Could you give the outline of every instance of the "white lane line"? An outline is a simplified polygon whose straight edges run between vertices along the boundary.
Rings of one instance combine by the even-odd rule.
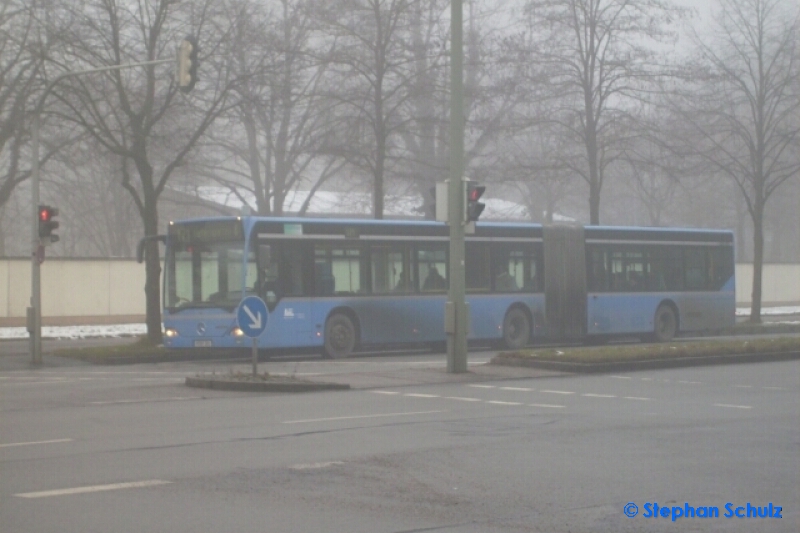
[[[71,495],[124,489],[150,487],[164,485],[173,483],[169,481],[159,480],[149,480],[145,481],[88,486],[63,489],[24,493],[14,494],[14,496],[24,498],[37,498],[66,495]]]
[[[653,378],[641,378],[642,381],[653,381]]]
[[[528,405],[533,407],[552,408],[565,408],[565,406],[564,405],[544,404],[528,404]]]
[[[409,397],[428,398],[439,398],[440,396],[441,395],[437,395],[418,393],[406,393],[402,395],[405,396]]]
[[[542,390],[539,392],[546,393],[559,394],[566,395],[575,394],[575,392],[571,391],[551,390]]]
[[[470,387],[480,388],[484,388],[489,389],[495,388],[497,387],[492,385],[472,384],[467,385]]]
[[[650,399],[651,398],[641,397],[624,397],[624,399],[634,400],[645,401],[649,401]]]
[[[411,412],[393,413],[368,415],[322,418],[283,421],[282,424],[290,424],[307,423],[331,421],[361,419],[385,417],[408,416],[427,414],[441,413],[448,412],[445,410],[435,410],[433,411]]]
[[[368,391],[368,392],[376,394],[393,395],[399,395],[400,393],[396,391],[388,391],[374,390],[372,391]]]
[[[767,390],[785,390],[783,387],[767,386],[762,387]]]
[[[536,390],[531,388],[517,387],[500,387],[500,390],[515,391],[520,391],[527,392],[534,391]]]
[[[482,400],[478,398],[464,397],[452,397],[446,396],[442,398],[444,399],[448,399],[460,401],[474,402],[478,402],[482,401]]]
[[[202,399],[202,397],[170,397],[168,398],[158,398],[136,399],[105,401],[98,401],[88,402],[89,404],[94,405],[130,404],[135,403],[155,402],[178,401],[182,401]]]
[[[11,382],[7,382],[0,384],[0,386],[30,385],[53,384],[69,384],[74,383],[78,380],[52,380],[50,381],[29,381]]]
[[[614,398],[617,396],[615,395],[596,394],[592,393],[586,393],[581,395],[585,397],[606,398]]]
[[[523,405],[523,404],[519,402],[515,402],[499,401],[494,400],[492,401],[487,401],[485,402],[489,404],[506,405]]]
[[[613,375],[608,377],[611,377],[609,378],[622,379],[632,379],[632,377],[628,376],[621,376]]]
[[[732,408],[745,409],[750,409],[753,407],[751,406],[743,405],[723,404],[713,404],[713,406],[720,407]]]
[[[681,380],[682,381],[678,381],[678,383],[685,384],[702,384],[700,383],[702,382]]]
[[[320,469],[329,467],[334,466],[342,465],[345,463],[342,461],[330,461],[326,462],[311,463],[301,464],[297,464],[287,467],[292,470],[305,470]]]
[[[0,448],[11,447],[34,445],[48,444],[57,443],[72,442],[73,439],[66,438],[64,439],[58,439],[42,441],[22,442],[16,443],[12,443],[0,444]]]

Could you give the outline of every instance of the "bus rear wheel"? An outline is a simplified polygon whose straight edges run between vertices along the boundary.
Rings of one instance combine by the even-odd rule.
[[[356,342],[356,328],[351,319],[346,314],[338,313],[333,315],[326,321],[325,330],[324,355],[328,358],[336,359],[350,356],[355,348]]]
[[[666,304],[662,304],[658,308],[655,315],[654,324],[654,338],[656,342],[668,342],[673,339],[677,331],[677,317],[672,307]]]
[[[513,350],[522,348],[526,346],[530,337],[530,322],[526,313],[521,309],[517,307],[509,310],[506,314],[503,323],[503,340],[506,347]]]

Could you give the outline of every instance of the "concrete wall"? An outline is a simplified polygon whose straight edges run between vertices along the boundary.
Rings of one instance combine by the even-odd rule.
[[[145,274],[144,265],[131,260],[70,260],[48,259],[42,266],[42,304],[43,324],[50,325],[144,322],[145,300],[144,294]],[[0,259],[0,326],[24,326],[26,310],[29,304],[31,290],[30,261],[19,259]],[[769,264],[764,267],[762,302],[767,306],[800,304],[800,264]],[[751,296],[752,264],[739,264],[736,268],[737,281],[736,285],[737,301],[740,306],[749,306]]]
[[[100,323],[143,322],[145,313],[145,297],[144,293],[145,275],[144,265],[131,260],[108,260],[48,259],[41,267],[41,286],[43,325]],[[0,326],[24,326],[26,309],[29,305],[31,293],[31,273],[30,260],[4,260],[0,259]]]
[[[765,264],[762,276],[762,306],[800,305],[800,265],[794,264]],[[738,305],[749,306],[751,301],[752,291],[753,264],[736,264],[736,292]]]

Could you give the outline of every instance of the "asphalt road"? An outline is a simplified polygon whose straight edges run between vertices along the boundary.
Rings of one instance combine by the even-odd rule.
[[[106,367],[80,366],[0,371],[0,529],[5,532],[277,531],[284,532],[491,532],[760,531],[793,532],[799,531],[800,361],[669,370],[598,376],[559,376],[466,383],[436,383],[308,394],[252,394],[191,389],[182,384],[186,375],[224,367],[217,362]],[[389,371],[406,366],[429,367],[442,361],[440,356],[420,355],[409,357],[386,357],[337,362],[313,361],[262,363],[262,370],[313,374],[362,373],[379,366]],[[719,509],[719,518],[643,518],[651,505]],[[733,511],[745,505],[782,507],[781,519],[724,517],[729,501]],[[623,512],[627,503],[636,503],[640,514],[630,519]],[[476,354],[470,361],[479,364],[489,354]]]

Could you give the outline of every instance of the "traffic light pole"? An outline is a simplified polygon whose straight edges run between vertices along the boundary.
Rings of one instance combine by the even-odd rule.
[[[163,64],[174,61],[167,59],[120,65],[63,73],[48,84],[41,96],[34,111],[32,130],[32,165],[31,169],[32,211],[31,240],[32,244],[31,265],[31,285],[32,283],[30,306],[27,311],[27,327],[30,337],[29,345],[33,366],[42,365],[41,339],[41,276],[39,252],[40,240],[38,229],[39,224],[40,180],[39,146],[40,142],[41,113],[46,98],[56,84],[66,78],[87,74],[143,66]]]
[[[467,350],[468,308],[465,301],[465,202],[463,176],[464,170],[464,124],[465,120],[463,105],[463,17],[462,0],[451,0],[451,90],[450,113],[450,175],[448,190],[450,240],[449,289],[445,313],[445,330],[447,337],[447,373],[463,373],[467,371]]]

